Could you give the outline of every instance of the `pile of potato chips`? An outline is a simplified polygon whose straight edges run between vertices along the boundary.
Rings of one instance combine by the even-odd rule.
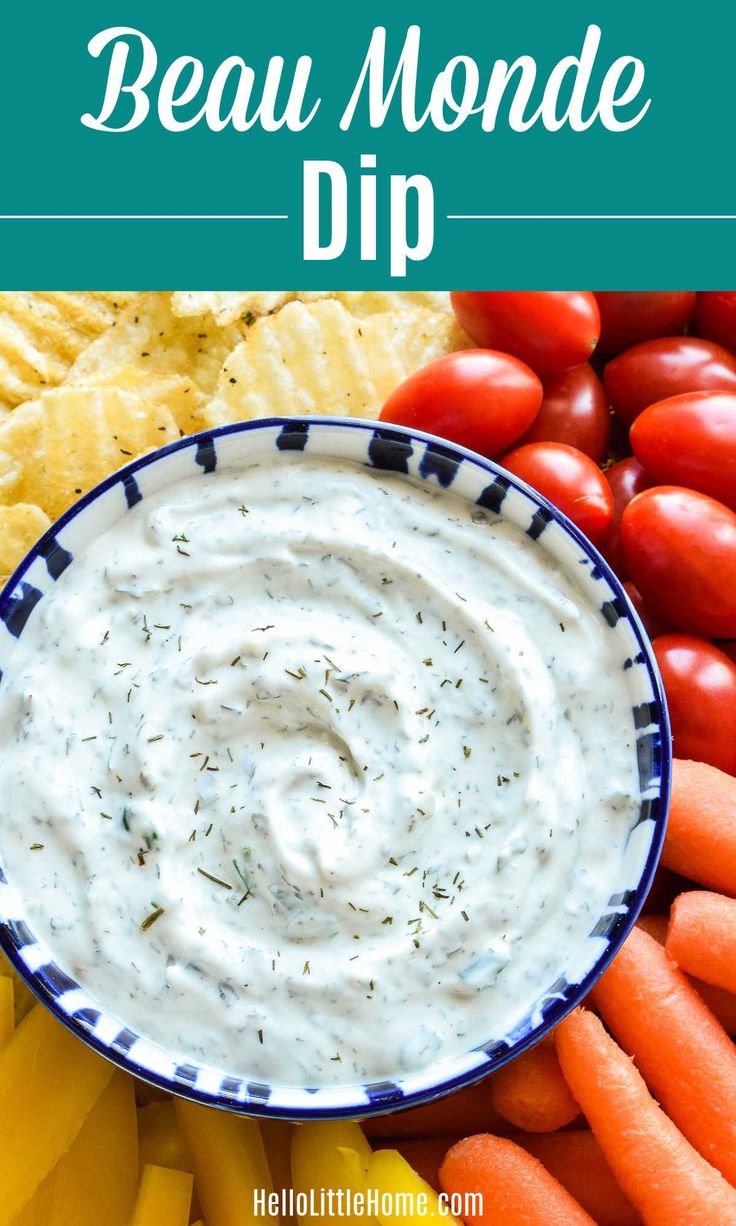
[[[411,372],[439,356],[470,344],[453,319],[448,293],[358,292],[340,293],[211,291],[166,293],[0,293],[0,579],[6,577],[49,524],[91,486],[133,458],[197,430],[241,420],[276,415],[330,413],[375,419],[387,395]]]

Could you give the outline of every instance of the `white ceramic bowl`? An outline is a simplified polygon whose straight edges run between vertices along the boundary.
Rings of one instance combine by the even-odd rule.
[[[640,788],[639,814],[628,840],[623,866],[613,873],[609,900],[574,959],[552,983],[542,984],[535,1005],[513,1032],[416,1073],[377,1083],[333,1087],[273,1086],[231,1075],[227,1070],[189,1062],[138,1034],[54,962],[54,952],[34,936],[24,901],[3,868],[0,831],[0,944],[24,980],[46,1006],[82,1040],[126,1070],[158,1086],[203,1103],[248,1114],[303,1119],[369,1115],[425,1102],[484,1076],[535,1043],[581,1000],[616,952],[635,921],[650,884],[662,845],[669,791],[670,737],[661,684],[646,634],[615,576],[583,535],[543,498],[490,461],[424,433],[345,418],[293,418],[242,423],[189,437],[129,464],[79,500],[34,546],[0,594],[0,670],[12,672],[13,641],[19,637],[37,605],[85,544],[102,533],[137,503],[173,483],[200,473],[203,480],[216,479],[218,465],[250,464],[256,459],[298,464],[304,454],[336,457],[430,482],[515,523],[576,577],[614,638],[620,667],[626,671],[637,741]]]

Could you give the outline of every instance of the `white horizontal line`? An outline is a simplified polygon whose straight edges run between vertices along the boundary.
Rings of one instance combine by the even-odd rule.
[[[447,220],[481,221],[514,220],[731,220],[736,220],[736,214],[448,214]],[[288,214],[73,214],[0,214],[0,220],[204,220],[239,220],[262,221],[289,220]]]
[[[73,214],[0,214],[0,220],[198,220],[249,220],[254,221],[289,220],[288,214]],[[705,220],[736,220],[736,214],[502,214],[449,214],[446,220],[485,220],[489,221],[502,220]]]
[[[447,220],[592,220],[736,220],[736,215],[721,214],[715,215],[696,215],[636,214],[550,214],[528,215],[504,214],[468,214],[466,215],[447,215]]]
[[[0,215],[0,220],[174,220],[288,220],[288,215],[255,214],[251,215],[222,215],[218,214],[206,215],[124,215],[97,214],[87,215],[76,214],[26,215],[21,214],[9,215]]]

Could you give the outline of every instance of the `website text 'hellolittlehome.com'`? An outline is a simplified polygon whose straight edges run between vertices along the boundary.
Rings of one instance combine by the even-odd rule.
[[[457,1193],[449,1194],[442,1192],[437,1195],[423,1191],[387,1192],[373,1188],[360,1191],[349,1188],[314,1188],[301,1192],[289,1188],[274,1192],[261,1187],[253,1191],[252,1213],[257,1217],[297,1217],[301,1219],[311,1217],[396,1217],[409,1219],[417,1217],[454,1217],[466,1220],[483,1215],[483,1194],[479,1192]]]

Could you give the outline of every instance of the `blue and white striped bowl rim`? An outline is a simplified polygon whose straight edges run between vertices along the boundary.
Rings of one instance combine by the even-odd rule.
[[[33,935],[21,897],[5,873],[0,848],[0,945],[28,986],[59,1020],[95,1050],[129,1072],[158,1087],[211,1106],[252,1115],[297,1119],[363,1117],[425,1103],[482,1077],[536,1043],[584,997],[615,954],[637,918],[653,877],[664,837],[671,771],[669,723],[661,682],[647,636],[622,587],[600,555],[574,525],[542,497],[489,460],[423,432],[349,418],[293,416],[243,422],[186,437],[127,465],[84,496],[43,535],[13,574],[0,595],[0,677],[29,616],[81,548],[143,499],[172,483],[199,473],[204,478],[220,468],[238,467],[267,456],[273,463],[295,463],[303,453],[334,457],[412,477],[453,492],[519,525],[574,576],[600,613],[619,647],[620,666],[627,671],[637,743],[641,795],[639,817],[629,836],[624,865],[606,906],[573,962],[540,995],[532,1012],[510,1034],[416,1073],[376,1083],[331,1087],[271,1086],[188,1060],[136,1033],[55,963],[52,951]]]

